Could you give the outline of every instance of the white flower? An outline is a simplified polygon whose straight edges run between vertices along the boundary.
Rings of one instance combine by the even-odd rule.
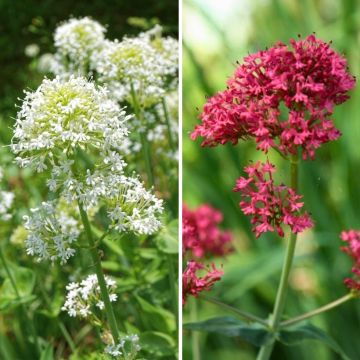
[[[115,358],[118,358],[123,355],[122,359],[135,359],[137,354],[141,349],[139,342],[139,336],[136,334],[132,334],[130,335],[126,335],[120,338],[119,342],[115,344],[109,344],[105,347],[104,352],[110,355]]]
[[[97,276],[95,274],[91,274],[85,279],[80,282],[81,283],[73,282],[69,283],[66,287],[67,293],[65,302],[61,310],[68,312],[69,316],[74,317],[78,316],[84,318],[95,317],[93,311],[95,307],[101,310],[103,310],[105,306],[101,298],[100,288],[98,284]],[[111,302],[116,301],[117,297],[114,292],[116,287],[116,282],[109,277],[105,277],[107,287]]]
[[[13,216],[12,215],[9,211],[11,208],[15,197],[14,193],[6,191],[0,191],[0,219],[4,221],[10,220],[9,219]]]
[[[13,204],[15,196],[12,192],[8,191],[0,190],[0,220],[5,221],[11,219],[12,215],[10,211],[11,208]],[[4,175],[3,170],[0,166],[0,181],[3,180]]]
[[[107,41],[102,51],[96,59],[96,69],[99,75],[99,81],[107,85],[112,95],[119,101],[125,100],[133,104],[132,93],[132,87],[136,95],[142,106],[147,107],[159,102],[165,93],[165,85],[164,81],[168,71],[161,55],[150,43],[148,37],[139,37],[135,38],[124,38],[121,42],[115,41]]]
[[[118,345],[108,345],[106,346],[104,352],[114,357],[118,357],[122,355],[122,352],[120,350],[123,346],[120,344],[116,344]]]
[[[36,44],[30,44],[26,46],[24,52],[26,56],[32,58],[37,56],[40,50],[39,46]]]
[[[13,152],[18,155],[17,160],[21,166],[30,164],[43,170],[46,163],[57,164],[59,160],[64,158],[64,154],[69,157],[78,148],[88,151],[95,149],[105,151],[122,146],[122,141],[127,135],[126,121],[130,118],[117,104],[108,99],[106,88],[99,87],[83,78],[72,77],[67,81],[56,78],[52,80],[45,79],[35,92],[27,92],[21,108],[17,115],[12,146]]]
[[[44,260],[49,259],[53,262],[59,259],[62,265],[71,257],[75,254],[75,250],[72,246],[80,234],[81,230],[81,226],[79,222],[67,212],[58,208],[56,202],[43,202],[40,207],[31,209],[31,215],[24,217],[24,227],[29,232],[25,242],[27,255],[37,256],[39,260]]]
[[[111,227],[119,232],[128,231],[140,234],[152,234],[159,230],[161,223],[159,216],[163,211],[163,202],[150,192],[146,190],[141,182],[136,178],[123,176],[110,175],[103,179],[105,186],[109,190],[104,198],[104,202],[107,204],[108,216],[111,221]]]
[[[45,74],[46,73],[56,73],[56,71],[58,64],[53,54],[49,53],[45,53],[39,57],[37,65],[37,70],[41,73]]]
[[[92,55],[101,49],[105,38],[104,35],[106,30],[102,25],[88,17],[85,17],[81,19],[71,19],[65,22],[56,28],[54,38],[55,46],[57,50],[55,57],[58,63],[57,68],[54,68],[55,73],[59,75],[69,74],[86,75],[93,69],[92,60]]]
[[[172,77],[173,79],[177,77],[178,68],[179,64],[179,50],[178,41],[171,37],[162,37],[162,27],[159,25],[155,25],[154,27],[146,32],[140,34],[139,38],[146,40],[157,52],[161,57],[161,66],[163,75]]]

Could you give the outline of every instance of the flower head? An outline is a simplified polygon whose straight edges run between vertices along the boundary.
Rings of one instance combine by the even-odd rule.
[[[71,77],[68,81],[57,78],[51,80],[45,79],[35,92],[27,92],[21,108],[17,115],[12,146],[13,152],[18,155],[17,160],[21,166],[30,164],[40,172],[47,168],[51,164],[57,164],[66,157],[71,158],[75,151],[79,149],[89,152],[94,151],[103,151],[107,152],[111,149],[120,147],[123,140],[127,135],[126,122],[129,118],[121,108],[108,98],[107,89],[100,87],[96,87],[94,83],[88,81],[84,78]]]
[[[162,76],[168,76],[169,83],[177,77],[178,67],[178,49],[178,41],[171,37],[162,37],[162,27],[157,24],[151,29],[145,32],[140,34],[139,37],[149,42],[149,43],[161,57],[161,62]],[[174,85],[178,83],[176,80]]]
[[[354,230],[347,231],[343,231],[339,237],[344,241],[348,243],[341,248],[347,254],[353,259],[354,263],[352,268],[352,272],[355,276],[352,278],[345,278],[344,282],[348,288],[352,290],[360,293],[360,231]]]
[[[66,263],[70,257],[74,255],[76,251],[73,246],[80,234],[82,227],[79,221],[69,213],[70,207],[61,207],[54,201],[50,202],[44,202],[37,208],[30,209],[32,214],[24,216],[24,226],[27,231],[27,237],[25,241],[27,255],[37,256],[39,260],[45,260],[49,259],[52,261],[60,260],[61,264]]]
[[[283,228],[284,224],[288,225],[293,233],[298,233],[313,226],[313,221],[307,212],[301,212],[304,203],[300,201],[302,196],[297,194],[293,189],[283,185],[275,185],[272,175],[275,171],[275,166],[268,161],[265,163],[258,162],[245,168],[245,172],[247,173],[247,177],[240,177],[237,181],[234,191],[240,192],[242,199],[240,203],[240,207],[244,214],[252,217],[253,230],[257,238],[263,233],[269,231],[276,231],[280,236],[284,236],[284,232]]]
[[[105,40],[105,34],[106,30],[102,25],[88,17],[83,17],[85,18],[77,19],[73,18],[63,23],[56,28],[54,38],[55,45],[57,52],[55,55],[58,65],[54,70],[59,75],[69,73],[80,75],[87,75],[94,67],[92,60],[92,56],[101,49]]]
[[[160,102],[161,99],[169,88],[175,88],[170,86],[177,74],[178,63],[177,41],[171,38],[162,38],[158,33],[150,32],[139,34],[139,37],[131,38],[125,37],[121,42],[117,41],[106,41],[102,51],[98,55],[96,61],[96,69],[99,75],[99,81],[107,85],[115,99],[119,101],[127,101],[133,104],[133,100],[132,92],[136,93],[140,105],[146,108]]]
[[[131,231],[137,234],[152,234],[159,230],[161,223],[159,216],[163,211],[163,202],[150,192],[146,190],[141,182],[136,177],[116,176],[111,176],[106,179],[110,182],[105,184],[105,188],[109,189],[103,199],[107,206],[108,216],[111,222],[110,227],[120,232],[127,231]]]
[[[280,43],[269,49],[246,57],[243,64],[238,67],[229,82],[226,90],[215,95],[208,100],[201,115],[202,124],[196,126],[191,138],[204,137],[203,146],[213,146],[230,142],[235,145],[239,139],[255,138],[258,148],[266,153],[271,146],[286,155],[295,154],[300,147],[304,158],[314,158],[316,149],[324,143],[337,139],[340,135],[340,131],[336,129],[331,118],[335,105],[341,104],[350,97],[346,94],[355,84],[355,78],[347,72],[346,59],[332,49],[329,44],[311,35],[303,40],[290,40],[290,46]],[[286,108],[286,113],[280,110]]]
[[[183,292],[182,299],[183,305],[185,304],[188,296],[191,295],[197,297],[200,292],[205,291],[209,291],[216,282],[220,280],[223,275],[223,271],[217,269],[213,263],[211,270],[207,268],[202,264],[194,261],[189,261],[184,271],[182,276]],[[197,272],[201,270],[206,271],[206,274],[202,277],[197,277]]]
[[[182,211],[183,215],[183,251],[191,251],[193,256],[200,258],[206,255],[223,256],[232,251],[230,243],[232,239],[232,234],[228,231],[221,231],[218,226],[223,221],[223,216],[221,212],[206,204],[203,205],[194,210],[190,210],[184,203]]]
[[[79,283],[75,282],[72,282],[66,286],[67,294],[65,303],[62,308],[62,310],[68,312],[69,316],[74,317],[90,318],[90,320],[96,320],[95,309],[104,310],[104,304],[101,299],[100,288],[96,274],[90,275]],[[116,282],[107,276],[105,278],[106,284],[109,294],[110,301],[113,302],[117,300],[117,296],[115,292],[116,286]]]

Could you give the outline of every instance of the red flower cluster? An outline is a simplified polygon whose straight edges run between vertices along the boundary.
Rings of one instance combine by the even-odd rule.
[[[258,162],[247,167],[243,170],[247,173],[248,177],[240,177],[237,181],[234,191],[241,193],[242,199],[239,205],[245,215],[252,215],[251,223],[254,225],[253,230],[258,238],[263,233],[269,231],[276,231],[282,238],[284,235],[283,224],[289,225],[293,233],[298,233],[313,226],[312,220],[307,212],[299,213],[305,203],[299,201],[302,197],[293,190],[284,185],[274,185],[274,181],[272,175],[275,171],[275,166],[268,161],[265,163]]]
[[[355,78],[347,72],[346,59],[330,48],[330,43],[325,43],[311,34],[305,40],[290,40],[290,47],[280,42],[272,48],[246,57],[243,64],[237,68],[233,77],[228,81],[226,90],[215,95],[208,100],[201,115],[202,124],[197,126],[191,136],[194,141],[199,136],[205,138],[202,146],[213,146],[230,142],[235,145],[239,139],[255,138],[258,148],[266,153],[270,147],[276,148],[285,155],[296,154],[298,148],[302,149],[303,159],[314,158],[316,149],[324,143],[335,140],[341,135],[339,130],[335,128],[331,118],[334,106],[342,103],[350,97],[346,94],[355,84]],[[280,111],[281,107],[287,108],[286,112]]]
[[[355,278],[345,278],[344,282],[348,288],[356,291],[360,291],[360,231],[352,230],[347,231],[343,231],[340,236],[342,240],[348,243],[347,245],[342,247],[342,250],[353,258],[354,262],[352,269],[353,274],[355,274]]]
[[[191,210],[184,204],[182,209],[183,219],[183,251],[190,251],[194,257],[201,258],[206,255],[219,256],[224,256],[233,250],[230,244],[233,235],[228,231],[222,231],[217,227],[223,221],[223,216],[221,212],[206,204],[202,205],[195,210]]]
[[[217,269],[213,263],[212,265],[212,270],[211,270],[203,265],[194,261],[189,261],[185,270],[182,277],[183,289],[182,302],[184,306],[185,302],[186,304],[187,296],[190,295],[197,297],[200,292],[207,290],[210,291],[215,282],[219,281],[223,275],[223,271]],[[202,277],[198,277],[196,274],[198,270],[204,270],[208,272]]]

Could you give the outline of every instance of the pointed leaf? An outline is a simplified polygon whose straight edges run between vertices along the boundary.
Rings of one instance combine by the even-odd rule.
[[[0,288],[0,311],[8,311],[22,304],[33,301],[36,297],[32,293],[35,283],[35,275],[32,270],[9,263],[9,267],[19,295],[19,297],[16,293],[13,284],[9,278],[7,277]]]
[[[200,322],[184,324],[185,329],[202,331],[209,332],[220,333],[220,334],[232,337],[239,337],[248,342],[256,346],[261,346],[265,344],[272,338],[272,334],[268,332],[266,328],[261,326],[257,324],[248,324],[238,319],[231,317],[218,317],[210,319]]]
[[[291,328],[287,328],[286,330],[281,330],[279,334],[279,341],[287,345],[295,345],[300,343],[306,340],[315,340],[321,342],[329,347],[337,353],[345,360],[350,360],[348,356],[344,352],[338,344],[325,332],[321,329],[311,324],[304,325]]]
[[[169,357],[174,355],[176,348],[176,344],[173,338],[170,336],[161,332],[148,331],[141,334],[140,339],[141,346],[143,351],[145,351],[151,355],[155,357]]]
[[[135,296],[136,299],[141,309],[141,315],[148,328],[151,329],[169,333],[174,332],[176,327],[175,316],[170,312],[160,307],[155,306],[147,301],[143,298],[139,296]]]
[[[41,352],[41,355],[40,360],[52,360],[54,359],[53,348],[51,344],[48,344],[45,349]]]

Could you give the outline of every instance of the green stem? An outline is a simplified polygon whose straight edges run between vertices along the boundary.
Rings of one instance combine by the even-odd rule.
[[[115,343],[117,343],[119,339],[119,333],[115,316],[114,312],[109,296],[103,271],[101,265],[101,260],[96,244],[94,240],[89,221],[86,211],[83,208],[80,202],[78,200],[78,205],[82,221],[89,244],[89,248],[94,265],[100,289],[101,297],[103,301],[105,306],[105,310],[109,324],[110,330],[112,334]]]
[[[22,304],[21,303],[20,308],[26,321],[26,323],[30,330],[32,336],[34,340],[35,347],[38,354],[39,355],[41,351],[36,330],[34,323],[30,318],[27,311],[26,307]],[[0,259],[3,265],[9,279],[14,291],[17,298],[20,303],[21,301],[21,297],[17,287],[16,282],[9,268],[5,257],[2,251],[2,247],[0,245]]]
[[[76,352],[76,348],[75,344],[72,339],[71,336],[63,323],[64,322],[58,321],[58,325],[63,335],[71,350],[74,354]]]
[[[330,303],[318,308],[298,316],[288,320],[280,323],[280,327],[282,328],[290,326],[297,323],[314,316],[330,310],[356,297],[353,293],[350,293]]]
[[[140,139],[142,147],[144,158],[145,163],[145,167],[148,179],[150,186],[154,186],[154,178],[153,174],[151,161],[150,148],[148,140],[146,135],[147,129],[146,123],[142,115],[142,111],[136,95],[135,90],[132,83],[130,84],[131,90],[132,104],[136,116],[140,121],[145,130],[140,132]]]
[[[215,304],[223,308],[231,311],[235,313],[246,320],[250,322],[255,322],[263,325],[267,327],[268,327],[268,323],[264,320],[252,314],[238,309],[232,306],[222,302],[216,299],[201,295],[198,298],[207,302]]]
[[[192,353],[192,360],[201,360],[199,337],[200,333],[196,331],[192,331],[191,335]],[[197,319],[197,299],[194,298],[191,304],[191,321],[196,323]]]
[[[166,103],[165,98],[162,98],[162,105],[164,114],[167,127],[169,142],[170,147],[172,151],[175,151],[175,146],[174,141],[172,135],[170,124],[170,120],[169,117]]]
[[[176,326],[178,326],[178,301],[177,282],[177,278],[175,275],[172,258],[171,255],[167,255],[167,259],[169,272],[169,282],[172,300],[173,310],[176,320]]]
[[[279,325],[284,309],[289,278],[294,256],[296,244],[297,234],[291,233],[287,246],[285,258],[283,265],[279,286],[277,292],[273,313],[269,321],[269,326],[273,333],[276,333],[279,327]],[[292,189],[296,191],[298,187],[298,156],[294,154],[291,158],[291,165],[290,172],[291,180],[290,184]],[[275,342],[275,338],[267,344],[262,346],[257,357],[257,360],[267,360],[270,358]]]

